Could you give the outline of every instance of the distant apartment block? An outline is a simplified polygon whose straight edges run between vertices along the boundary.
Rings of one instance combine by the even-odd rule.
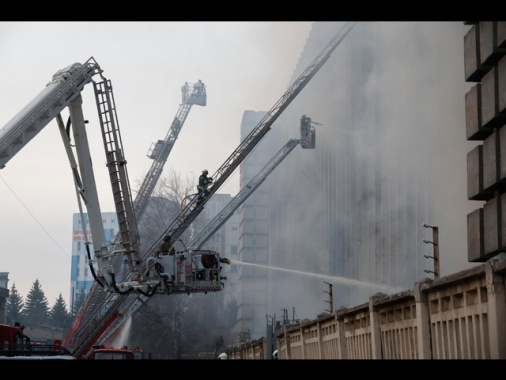
[[[94,282],[94,279],[89,267],[88,248],[92,259],[94,260],[93,242],[87,213],[83,214],[83,222],[79,213],[73,213],[73,220],[72,252],[71,269],[70,296],[70,307],[72,308],[78,297],[81,294],[87,295]],[[116,212],[102,212],[102,218],[107,242],[112,244],[118,231],[118,222]],[[87,242],[91,243],[87,248]]]

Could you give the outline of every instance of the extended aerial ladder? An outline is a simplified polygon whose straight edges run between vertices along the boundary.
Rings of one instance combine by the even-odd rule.
[[[93,82],[96,102],[102,133],[106,159],[118,221],[120,233],[118,241],[123,247],[122,251],[130,264],[138,262],[138,233],[133,209],[125,158],[117,120],[112,88],[109,81],[102,76],[102,71],[92,57],[85,64],[76,63],[56,72],[44,90],[39,94],[0,130],[0,165],[3,169],[8,161],[55,117],[72,170],[81,217],[81,221],[84,227],[82,202],[87,209],[91,233],[93,237],[94,257],[99,266],[96,274],[92,266],[93,275],[97,282],[111,291],[122,293],[121,284],[117,284],[111,262],[110,242],[106,240],[89,146],[83,113],[81,92],[86,84]],[[67,106],[70,117],[66,127],[63,122],[61,112]],[[91,262],[90,242],[84,230],[85,245]],[[103,80],[96,82],[91,79],[97,73]],[[74,145],[70,139],[70,127],[72,127]]]
[[[81,211],[81,200],[86,205],[93,237],[96,263],[98,263],[98,269],[94,276],[97,281],[111,291],[122,292],[121,285],[117,286],[110,262],[110,254],[104,230],[90,152],[82,109],[81,92],[86,84],[93,82],[98,112],[101,126],[107,164],[121,235],[119,240],[123,246],[123,251],[130,263],[138,263],[138,233],[133,212],[125,157],[118,125],[110,82],[102,76],[102,70],[92,57],[84,64],[76,63],[58,71],[43,91],[39,94],[0,130],[0,167],[4,167],[7,162],[54,118],[56,118],[61,135],[71,166]],[[66,129],[60,113],[67,106],[71,115]],[[99,74],[104,81],[96,82],[91,79],[95,74]],[[70,142],[70,127],[72,127],[74,139],[74,146]],[[86,247],[89,253],[89,242],[85,234]]]
[[[199,231],[189,244],[190,249],[200,249],[233,214],[238,207],[263,183],[268,176],[288,155],[299,143],[303,149],[315,149],[316,136],[314,124],[320,125],[312,121],[304,115],[301,121],[301,137],[299,140],[295,139],[290,139],[272,159],[259,171],[255,177],[251,179],[227,205],[208,223],[206,227]]]
[[[262,169],[248,184],[244,186],[234,198],[200,231],[196,235],[188,245],[189,249],[200,249],[213,235],[233,214],[238,207],[264,182],[267,177],[288,155],[301,141],[297,139],[290,139],[281,149]]]
[[[300,144],[303,149],[315,149],[315,129],[313,125],[318,123],[307,121],[303,118],[301,121],[301,139],[290,139],[278,152],[238,193],[192,240],[188,246],[191,251],[200,249],[233,214],[237,209],[265,180],[272,171],[293,151],[296,146]],[[143,306],[147,304],[152,297],[137,296],[128,298],[121,306],[119,316],[107,330],[102,339],[107,340],[118,329],[134,314]]]
[[[175,116],[170,128],[164,140],[159,140],[150,147],[147,156],[153,160],[153,163],[143,182],[140,187],[134,203],[135,214],[139,220],[143,214],[155,187],[161,175],[164,166],[174,146],[182,127],[185,122],[190,110],[194,104],[204,106],[206,105],[207,97],[205,86],[202,86],[202,90],[196,90],[194,84],[185,83],[182,88],[182,97],[183,101]]]
[[[330,57],[334,50],[353,28],[355,21],[344,25],[300,76],[294,82],[285,93],[243,141],[239,146],[213,176],[214,181],[209,189],[209,196],[196,208],[197,196],[192,199],[183,209],[180,214],[164,231],[161,235],[145,253],[141,259],[140,263],[149,262],[136,272],[130,272],[121,284],[123,289],[136,289],[140,295],[150,297],[155,294],[187,293],[187,281],[191,282],[193,276],[184,276],[191,264],[187,265],[193,254],[200,255],[199,251],[191,251],[176,256],[152,257],[166,235],[170,235],[174,243],[191,224],[199,214],[208,200],[226,181],[245,158],[268,132],[275,121],[319,70]],[[96,314],[100,314],[96,319],[84,338],[79,343],[74,352],[78,354],[82,352],[90,340],[98,341],[100,337],[96,335],[99,329],[95,326],[110,320],[112,314],[116,312],[124,302],[134,295],[124,292],[114,295],[114,302],[96,310]],[[171,264],[167,261],[172,257],[176,258],[182,265],[182,275],[178,284],[167,282],[163,271],[153,271],[155,267],[162,268]],[[206,286],[202,291],[218,291],[220,288],[212,289]]]
[[[273,124],[281,114],[309,82],[330,57],[332,53],[339,44],[348,34],[352,29],[356,22],[348,22],[341,29],[324,48],[315,59],[294,82],[285,93],[267,113],[216,172],[212,175],[213,181],[208,190],[209,194],[203,201],[200,206],[196,206],[198,196],[194,197],[183,209],[180,216],[175,219],[165,230],[153,245],[148,249],[147,254],[151,254],[161,243],[164,236],[170,236],[173,242],[177,240],[191,223],[193,222],[209,199],[228,179],[239,165],[256,146],[267,133]]]
[[[164,139],[152,144],[146,156],[154,160],[141,185],[133,203],[134,213],[137,220],[141,219],[156,185],[161,176],[165,164],[193,105],[205,106],[207,102],[207,94],[205,85],[199,80],[201,85],[185,82],[181,89],[182,93],[182,102]],[[96,336],[95,331],[103,331],[102,326],[111,324],[120,314],[116,312],[109,315],[97,315],[97,308],[104,310],[113,310],[112,304],[119,303],[118,297],[107,292],[99,283],[95,282],[92,286],[72,325],[67,334],[64,343],[65,347],[72,347],[82,334]],[[120,275],[122,262],[119,255],[114,255],[120,248],[121,229],[117,235],[111,250],[113,256],[111,260],[115,274]],[[93,342],[89,343],[85,338],[86,345],[82,351],[87,351],[91,346]],[[93,263],[90,257],[90,267],[93,271]]]
[[[309,120],[307,124],[301,118],[301,139],[290,139],[281,149],[239,192],[202,230],[200,230],[188,245],[190,249],[200,249],[233,214],[238,207],[263,183],[268,176],[289,154],[299,143],[303,149],[315,149],[315,127],[311,124],[318,124]]]

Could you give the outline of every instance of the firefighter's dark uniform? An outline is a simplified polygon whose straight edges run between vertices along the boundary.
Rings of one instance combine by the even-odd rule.
[[[209,173],[205,170],[206,171],[203,171],[199,178],[199,182],[197,186],[198,195],[197,202],[197,206],[201,206],[200,205],[209,194],[208,187],[212,182],[214,180],[206,175]]]
[[[173,255],[175,254],[175,250],[171,243],[171,239],[169,236],[165,236],[162,243],[155,253],[155,256],[159,256],[160,254],[165,255],[170,254],[168,255]]]

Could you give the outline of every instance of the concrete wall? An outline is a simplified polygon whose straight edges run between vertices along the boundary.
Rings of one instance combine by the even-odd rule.
[[[279,359],[291,360],[310,359],[506,359],[506,255],[502,254],[491,259],[484,264],[443,278],[416,283],[413,289],[388,296],[380,293],[371,297],[369,302],[352,308],[343,308],[317,319],[286,327],[276,336]],[[229,359],[271,359],[266,356],[265,337],[242,345],[229,352]]]

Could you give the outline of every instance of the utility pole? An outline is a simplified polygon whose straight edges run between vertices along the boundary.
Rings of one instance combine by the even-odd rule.
[[[329,294],[329,300],[325,300],[325,302],[329,303],[330,307],[330,310],[325,310],[332,314],[333,310],[333,299],[332,284],[324,281],[325,284],[328,285],[329,289],[329,291],[323,291],[328,294]]]
[[[424,222],[423,227],[432,229],[433,233],[433,240],[429,241],[425,239],[423,241],[424,243],[433,245],[433,256],[428,255],[424,255],[425,258],[433,259],[434,263],[434,271],[427,270],[423,270],[427,273],[433,273],[436,280],[440,277],[440,271],[439,248],[439,228],[436,226],[432,226],[425,223]]]
[[[281,309],[281,310],[283,313],[283,324],[289,324],[288,314],[288,310],[285,308]]]

